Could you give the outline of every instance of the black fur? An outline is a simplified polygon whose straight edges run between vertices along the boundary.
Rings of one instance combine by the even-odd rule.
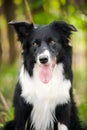
[[[73,80],[72,67],[72,48],[69,44],[70,36],[72,31],[77,31],[75,27],[62,21],[56,21],[52,23],[51,24],[42,26],[38,26],[36,29],[33,24],[31,24],[23,22],[11,22],[10,25],[11,23],[14,27],[17,33],[18,37],[21,42],[23,49],[23,56],[24,66],[28,72],[31,77],[33,76],[33,71],[34,65],[36,62],[36,57],[38,50],[37,46],[31,46],[36,42],[38,45],[39,46],[41,46],[41,42],[44,42],[45,45],[47,41],[49,44],[50,40],[51,40],[55,39],[56,45],[50,45],[50,49],[52,53],[52,55],[56,55],[57,59],[57,64],[59,63],[63,63],[64,67],[64,74],[67,80],[68,78],[71,82],[71,84]],[[28,104],[26,103],[24,98],[21,97],[21,86],[18,80],[14,96],[14,100],[13,102],[15,110],[15,116],[14,121],[11,122],[6,125],[4,129],[6,130],[30,130],[34,128],[30,126],[32,121],[30,117],[31,112],[33,108],[33,106],[32,104]],[[55,109],[55,116],[57,120],[54,121],[54,130],[58,130],[58,125],[57,127],[58,122],[65,124],[68,128],[70,130],[82,130],[78,117],[77,109],[76,108],[73,98],[73,90],[71,87],[69,94],[70,92],[70,98],[71,96],[70,102],[67,103],[62,105],[57,105]],[[51,128],[47,129],[50,130]],[[58,50],[58,55],[57,53]],[[27,126],[26,124],[27,121]],[[25,128],[26,125],[26,129]]]

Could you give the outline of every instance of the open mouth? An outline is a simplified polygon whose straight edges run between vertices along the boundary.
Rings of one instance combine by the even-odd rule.
[[[41,82],[45,84],[49,83],[53,76],[53,71],[55,67],[56,63],[56,58],[54,58],[53,62],[50,64],[41,64],[40,66],[39,77]]]

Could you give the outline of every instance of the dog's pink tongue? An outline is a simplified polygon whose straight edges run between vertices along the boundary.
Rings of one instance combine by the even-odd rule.
[[[40,68],[39,77],[41,81],[42,82],[46,84],[47,83],[51,80],[52,76],[52,66],[50,65],[42,65]]]

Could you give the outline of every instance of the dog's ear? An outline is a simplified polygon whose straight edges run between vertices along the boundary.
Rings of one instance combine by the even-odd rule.
[[[30,34],[34,27],[32,23],[28,24],[30,23],[24,22],[16,22],[13,21],[9,22],[9,24],[14,26],[15,29],[18,36],[18,38],[21,42],[22,44],[23,42],[27,35],[28,36]]]
[[[68,39],[72,31],[76,32],[77,30],[74,26],[63,21],[56,21],[51,24],[53,29],[64,35],[66,35],[66,36]]]

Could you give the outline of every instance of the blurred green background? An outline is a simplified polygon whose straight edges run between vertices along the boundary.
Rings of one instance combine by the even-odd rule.
[[[12,101],[13,94],[16,82],[17,82],[19,70],[21,65],[21,50],[22,52],[21,46],[12,27],[8,26],[8,22],[12,20],[33,22],[36,24],[47,24],[55,20],[63,20],[69,23],[74,25],[78,30],[78,32],[74,33],[71,38],[71,43],[73,47],[73,65],[74,79],[73,83],[75,99],[78,108],[79,116],[81,120],[87,122],[87,42],[87,0],[0,0],[0,126],[2,126],[4,122],[13,118],[13,114]]]

